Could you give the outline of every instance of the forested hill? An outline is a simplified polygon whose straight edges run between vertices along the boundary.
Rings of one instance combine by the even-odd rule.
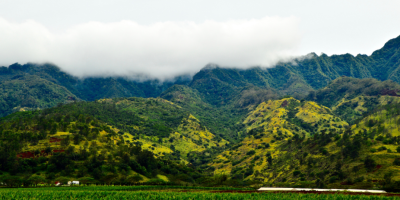
[[[0,81],[10,80],[27,75],[34,75],[47,80],[64,87],[81,99],[91,101],[103,98],[126,97],[130,97],[134,96],[139,97],[157,97],[163,91],[174,84],[186,84],[190,81],[190,77],[185,76],[177,77],[173,80],[169,81],[161,82],[157,80],[137,81],[132,80],[121,77],[89,77],[81,79],[64,72],[57,66],[50,64],[42,64],[44,65],[28,63],[23,65],[16,63],[6,67],[0,67]]]
[[[400,84],[399,72],[400,62],[400,37],[391,40],[370,56],[362,55],[353,56],[349,54],[328,56],[311,54],[286,63],[280,63],[274,68],[262,69],[257,67],[245,70],[221,68],[215,65],[209,65],[191,78],[179,77],[172,81],[161,83],[155,80],[140,82],[117,77],[80,79],[62,71],[54,65],[14,64],[8,67],[0,67],[0,168],[0,181],[12,185],[18,180],[31,180],[26,184],[75,178],[87,183],[110,183],[117,182],[127,184],[142,182],[161,184],[167,182],[206,185],[262,185],[312,187],[381,188],[390,186],[396,180],[395,187],[400,186]]]
[[[206,161],[226,146],[228,142],[210,132],[201,122],[184,109],[179,106],[160,98],[120,98],[116,99],[104,99],[93,102],[80,101],[42,110],[13,113],[0,119],[0,180],[12,186],[13,180],[23,176],[25,181],[33,181],[38,179],[42,182],[58,179],[62,180],[79,179],[84,182],[113,183],[117,182],[127,184],[156,181],[155,184],[162,184],[169,181],[180,182],[192,182],[201,177],[198,171],[188,162],[198,160],[198,165]]]
[[[95,77],[80,79],[62,71],[56,66],[49,64],[39,65],[30,63],[22,65],[17,63],[6,67],[0,67],[0,89],[2,92],[0,98],[0,117],[9,114],[22,108],[25,110],[42,109],[54,106],[60,103],[65,103],[71,100],[80,100],[91,101],[104,98],[129,97],[157,97],[163,91],[175,84],[186,84],[190,81],[190,77],[183,76],[177,77],[172,81],[166,81],[161,83],[157,80],[139,81],[135,81],[120,77]]]

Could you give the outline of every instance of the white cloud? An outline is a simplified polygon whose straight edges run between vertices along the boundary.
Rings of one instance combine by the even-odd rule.
[[[183,74],[193,74],[197,72],[208,63],[214,63],[225,66],[245,68],[256,65],[270,66],[280,60],[292,57],[295,53],[300,42],[301,36],[296,18],[265,17],[261,19],[241,20],[233,20],[224,22],[208,21],[201,23],[196,23],[188,21],[180,22],[161,22],[149,25],[141,25],[132,21],[123,21],[112,23],[89,22],[75,26],[61,33],[54,33],[41,24],[31,20],[21,23],[12,23],[0,17],[0,65],[7,65],[17,62],[21,63],[32,62],[50,62],[55,64],[65,71],[77,76],[131,75],[136,74],[142,74],[153,78],[164,79]]]

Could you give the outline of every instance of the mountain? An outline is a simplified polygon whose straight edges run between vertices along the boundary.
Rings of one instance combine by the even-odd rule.
[[[400,36],[390,40],[380,49],[374,52],[371,56],[361,55],[354,56],[350,54],[327,56],[325,53],[319,56],[314,53],[311,53],[303,57],[295,59],[289,62],[282,62],[277,64],[272,68],[266,68],[256,67],[244,70],[243,69],[223,68],[216,65],[209,65],[195,75],[189,85],[192,88],[197,89],[205,100],[212,105],[220,105],[229,104],[241,89],[249,84],[264,89],[273,89],[278,90],[280,94],[284,95],[286,94],[301,98],[310,91],[323,88],[336,78],[343,76],[358,78],[374,78],[380,80],[391,80],[400,83],[399,75],[400,63]]]
[[[129,97],[158,97],[169,88],[175,84],[186,85],[195,90],[204,102],[214,106],[231,105],[238,101],[238,96],[243,95],[243,90],[249,90],[262,91],[279,95],[291,95],[300,99],[306,96],[309,91],[320,89],[326,86],[333,80],[342,76],[358,78],[374,78],[378,80],[392,80],[400,84],[399,72],[400,62],[400,36],[390,40],[380,49],[369,56],[361,55],[354,56],[349,54],[328,56],[323,53],[319,56],[314,53],[286,62],[281,62],[270,68],[255,67],[248,69],[222,68],[213,64],[208,65],[193,76],[179,76],[172,80],[161,82],[157,80],[138,81],[122,77],[94,77],[78,78],[62,71],[56,66],[49,64],[34,64],[30,63],[22,65],[16,63],[7,67],[0,67],[0,81],[10,81],[13,77],[31,75],[41,78],[63,87],[80,99],[88,101],[104,98]],[[10,107],[7,112],[14,109]]]
[[[213,186],[224,185],[263,186],[267,185],[285,187],[386,188],[394,192],[400,185],[400,141],[399,137],[400,111],[400,87],[398,78],[400,37],[389,41],[370,56],[362,55],[353,56],[349,54],[332,56],[311,54],[291,61],[278,63],[274,68],[255,67],[248,69],[224,68],[210,64],[191,78],[183,76],[163,83],[156,80],[139,81],[121,77],[96,77],[76,78],[49,64],[14,64],[8,67],[0,67],[0,112],[0,173],[0,183],[15,180],[26,180],[42,182],[75,178],[87,183],[158,184],[183,184]]]

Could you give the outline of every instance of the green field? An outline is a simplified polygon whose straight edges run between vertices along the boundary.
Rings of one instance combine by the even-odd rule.
[[[9,200],[18,199],[38,199],[42,200],[51,199],[118,199],[222,199],[275,199],[330,199],[334,200],[339,199],[397,199],[398,197],[367,195],[330,194],[310,194],[288,193],[272,193],[268,192],[258,193],[252,193],[251,189],[227,188],[186,187],[145,186],[123,187],[125,186],[98,186],[92,187],[56,187],[34,188],[0,188],[0,199],[5,199]],[[249,193],[237,193],[238,190],[247,192]],[[225,192],[229,190],[230,192]]]

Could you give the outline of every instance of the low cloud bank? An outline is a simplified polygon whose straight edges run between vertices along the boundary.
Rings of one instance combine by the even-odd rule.
[[[193,74],[197,72],[208,63],[215,63],[222,66],[242,68],[247,68],[253,66],[271,66],[279,61],[291,58],[295,53],[300,42],[301,36],[298,25],[299,21],[295,18],[266,17],[261,19],[241,20],[233,20],[224,22],[208,21],[201,23],[196,23],[188,21],[180,22],[161,22],[149,25],[141,25],[132,21],[123,21],[112,23],[89,22],[75,26],[61,33],[54,33],[41,24],[31,20],[21,23],[14,23],[0,18],[0,65],[7,66],[16,62],[22,63],[31,62],[43,63],[48,62],[55,64],[65,71],[79,77],[92,76],[133,76],[141,75],[145,77],[163,80],[184,74]]]

